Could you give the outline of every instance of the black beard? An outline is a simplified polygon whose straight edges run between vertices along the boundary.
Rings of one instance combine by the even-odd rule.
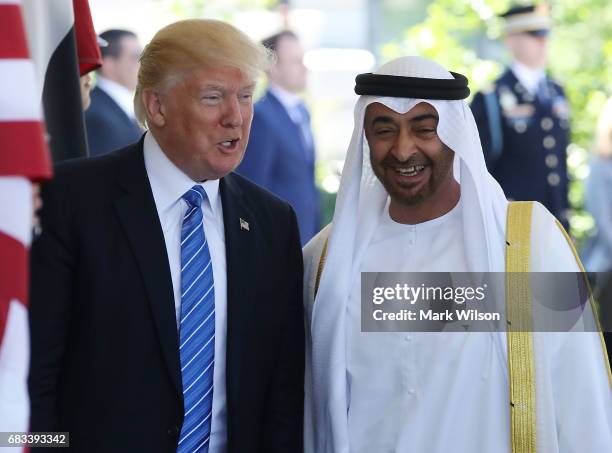
[[[425,193],[418,193],[414,196],[409,198],[396,192],[392,186],[387,186],[381,179],[381,182],[385,188],[386,191],[394,202],[400,205],[407,206],[416,206],[422,203],[426,198]]]

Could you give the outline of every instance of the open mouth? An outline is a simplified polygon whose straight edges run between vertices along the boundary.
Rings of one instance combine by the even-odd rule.
[[[237,145],[240,140],[240,139],[236,138],[238,139],[232,139],[221,142],[218,144],[225,150],[231,151],[235,149],[236,149]]]
[[[403,176],[412,177],[416,176],[422,172],[426,167],[425,165],[413,165],[415,166],[403,167],[397,167],[393,169],[399,174]]]

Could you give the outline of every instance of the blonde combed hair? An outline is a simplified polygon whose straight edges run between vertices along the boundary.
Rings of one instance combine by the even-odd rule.
[[[595,154],[601,156],[601,157],[612,158],[612,97],[608,99],[608,100],[598,118],[594,150]]]
[[[138,74],[138,82],[134,98],[135,115],[141,124],[146,125],[146,117],[142,94],[145,89],[161,89],[172,77],[197,68],[215,68],[226,66],[236,68],[254,81],[269,68],[271,60],[270,52],[261,45],[253,41],[245,34],[230,24],[221,21],[208,19],[189,19],[173,23],[159,30],[148,45],[144,49],[140,59],[140,68]]]

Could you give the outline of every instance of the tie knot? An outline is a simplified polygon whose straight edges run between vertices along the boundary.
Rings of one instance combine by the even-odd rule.
[[[203,188],[199,185],[195,185],[187,191],[182,197],[187,203],[191,207],[200,206],[203,201],[207,198],[206,193]]]

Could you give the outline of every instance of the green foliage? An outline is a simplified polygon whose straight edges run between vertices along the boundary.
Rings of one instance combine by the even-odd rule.
[[[191,18],[214,18],[229,21],[231,22],[234,13],[239,10],[258,9],[264,9],[274,7],[278,2],[278,0],[169,0],[157,0],[160,4],[164,4],[171,14],[184,19]]]
[[[609,0],[559,0],[551,2],[555,26],[551,37],[550,60],[550,73],[564,85],[572,110],[572,143],[568,149],[568,168],[572,179],[569,196],[573,210],[571,218],[571,232],[580,244],[593,226],[593,221],[583,208],[584,192],[584,180],[588,175],[588,158],[597,118],[607,97],[612,93],[612,37],[612,10],[609,6]],[[427,10],[427,18],[419,24],[408,29],[402,39],[386,44],[381,52],[385,60],[404,55],[416,54],[431,58],[445,66],[468,76],[473,94],[499,75],[503,67],[502,62],[480,59],[474,50],[476,44],[481,43],[484,36],[492,40],[501,38],[501,22],[496,16],[507,9],[510,4],[510,0],[433,0]]]
[[[476,91],[500,74],[503,66],[499,63],[478,58],[474,49],[478,34],[488,31],[491,38],[499,37],[500,29],[499,21],[494,16],[508,6],[508,0],[473,0],[434,0],[427,9],[427,18],[419,24],[408,29],[401,40],[389,43],[382,48],[383,59],[387,60],[404,55],[421,55],[432,59],[447,67],[467,75],[471,82],[472,92]],[[487,23],[491,28],[487,31]]]

